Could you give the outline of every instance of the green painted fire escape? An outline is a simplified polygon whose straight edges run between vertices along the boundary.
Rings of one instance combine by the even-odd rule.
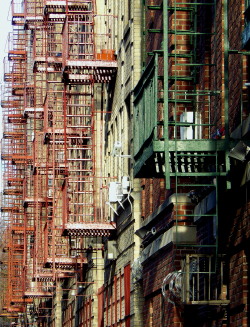
[[[215,22],[209,30],[206,24],[202,24],[200,14],[203,11],[207,12],[212,21],[216,14],[216,1],[201,2],[195,1],[163,1],[161,5],[146,5],[146,10],[153,12],[162,11],[163,23],[163,28],[149,28],[145,33],[157,35],[162,35],[162,48],[146,53],[151,57],[134,91],[134,115],[135,119],[134,130],[134,177],[165,177],[166,189],[172,189],[175,194],[185,193],[197,204],[209,194],[213,194],[214,207],[203,211],[202,218],[213,220],[214,232],[217,236],[218,220],[218,184],[222,185],[225,189],[231,186],[226,177],[229,170],[229,161],[228,152],[230,148],[228,131],[227,90],[222,94],[221,85],[216,85],[216,66],[217,60],[216,56],[207,52],[207,46],[216,47],[216,29]],[[202,244],[187,244],[184,246],[202,247],[202,251],[217,254],[218,244],[218,239],[216,235],[214,240],[209,240]],[[188,222],[194,222],[201,217],[201,211],[195,211],[191,215],[186,214],[184,219]],[[178,214],[178,198],[176,198],[177,207],[176,222],[176,229],[183,218],[183,214]],[[209,74],[210,82],[203,81],[201,77]],[[204,44],[204,54],[198,51]],[[227,74],[224,70],[225,84],[227,83]],[[227,38],[224,34],[225,47]],[[224,122],[219,118],[224,115]],[[225,104],[221,102],[225,96]],[[226,47],[225,54],[228,55]],[[219,110],[224,107],[223,112]],[[212,78],[215,82],[211,83]]]
[[[146,49],[145,58],[147,64],[137,85],[134,90],[134,176],[145,178],[165,178],[166,189],[172,190],[171,202],[176,194],[174,202],[174,223],[177,239],[173,246],[180,249],[188,249],[182,268],[176,266],[171,279],[181,276],[183,284],[184,295],[181,300],[186,304],[228,305],[229,301],[225,292],[226,286],[223,282],[224,278],[225,266],[219,246],[218,229],[221,216],[221,199],[225,197],[224,192],[231,188],[231,184],[237,188],[250,180],[249,176],[242,183],[237,180],[242,172],[249,175],[249,128],[250,116],[243,121],[243,112],[237,112],[241,124],[229,136],[229,99],[233,97],[229,93],[229,77],[233,77],[228,66],[233,63],[229,56],[250,55],[250,11],[249,6],[245,13],[246,24],[242,37],[242,50],[230,48],[229,42],[230,36],[228,19],[229,1],[205,0],[166,0],[145,2],[145,36],[144,45]],[[181,239],[184,226],[196,226],[196,236],[191,242]],[[193,209],[183,211],[183,197],[194,204]],[[212,298],[211,293],[205,295],[198,291],[200,286],[204,291],[220,293],[222,298]],[[219,292],[215,285],[217,280],[221,283]],[[238,89],[240,96],[246,91]],[[245,104],[241,102],[241,111]],[[244,85],[249,88],[249,82]],[[158,24],[161,18],[162,25]]]

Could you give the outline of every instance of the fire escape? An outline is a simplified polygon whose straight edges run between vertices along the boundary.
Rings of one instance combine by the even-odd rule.
[[[3,244],[1,250],[3,251],[5,260],[3,263],[7,268],[6,285],[7,283],[5,305],[4,307],[6,314],[16,312],[25,312],[25,305],[30,303],[23,298],[24,283],[25,277],[23,267],[26,254],[26,237],[27,233],[33,233],[33,226],[28,227],[25,223],[25,217],[23,205],[23,194],[25,175],[25,168],[31,158],[27,153],[27,126],[25,117],[23,116],[22,109],[24,102],[24,96],[26,84],[26,75],[25,66],[27,61],[26,42],[26,37],[25,32],[17,28],[10,33],[8,43],[9,47],[8,52],[8,57],[5,63],[4,79],[5,85],[3,89],[2,100],[1,104],[3,109],[3,127],[2,150],[1,157],[3,161],[4,176],[3,177],[3,194],[1,207],[2,217],[4,217],[5,244]]]
[[[106,221],[102,214],[98,199],[100,195],[98,190],[99,180],[102,176],[97,156],[101,141],[98,137],[98,130],[100,130],[100,109],[95,106],[101,95],[97,93],[97,84],[110,82],[116,70],[116,64],[111,44],[109,32],[101,27],[106,25],[108,29],[112,17],[99,15],[95,15],[95,1],[80,1],[77,6],[66,5],[66,18],[62,33],[63,43],[62,66],[64,85],[64,112],[63,112],[65,143],[64,153],[68,176],[65,178],[66,196],[64,201],[66,210],[63,223],[64,234],[80,236],[102,236],[107,235],[115,228],[112,224]]]
[[[182,264],[174,269],[182,273],[173,273],[164,280],[165,284],[179,280],[183,286],[172,296],[185,304],[205,304],[224,305],[228,304],[225,294],[223,276],[223,264],[218,254],[218,192],[228,187],[226,177],[229,170],[229,143],[227,110],[223,108],[222,100],[224,95],[215,81],[217,59],[215,54],[209,52],[212,47],[216,48],[217,34],[216,24],[209,28],[202,21],[216,16],[216,1],[206,2],[180,1],[164,1],[159,6],[158,2],[146,4],[146,37],[145,37],[147,65],[134,91],[135,116],[134,133],[134,156],[135,162],[134,171],[135,177],[164,177],[167,190],[172,188],[175,208],[173,226],[175,237],[174,244],[176,249],[189,249],[190,253],[182,260]],[[196,207],[183,213],[183,203],[179,194],[187,195]],[[189,239],[183,236],[184,230],[196,226],[196,236]],[[210,230],[210,235],[206,237],[201,228]],[[198,53],[197,48],[204,49]],[[207,16],[201,16],[205,11]]]
[[[115,224],[107,221],[102,210],[103,201],[102,186],[105,184],[102,171],[100,157],[104,114],[100,105],[105,84],[110,82],[115,76],[117,65],[111,43],[110,27],[114,16],[105,15],[102,8],[96,8],[95,0],[60,1],[50,0],[12,0],[12,18],[13,32],[9,41],[11,46],[6,63],[5,82],[2,99],[4,122],[4,133],[2,141],[2,159],[4,163],[4,190],[1,210],[5,219],[6,244],[2,247],[7,253],[8,274],[6,278],[8,285],[5,307],[9,313],[13,311],[31,313],[43,321],[51,318],[51,309],[55,304],[57,282],[76,277],[76,285],[85,282],[77,277],[87,264],[86,254],[89,249],[89,240],[108,235],[115,229]],[[34,308],[35,299],[41,302],[38,307]]]

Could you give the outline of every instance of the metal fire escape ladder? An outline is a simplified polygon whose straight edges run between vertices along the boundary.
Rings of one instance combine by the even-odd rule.
[[[227,116],[224,122],[224,127],[217,126],[219,111],[218,101],[219,91],[219,86],[212,82],[208,86],[201,76],[209,74],[211,79],[216,70],[216,58],[209,54],[196,52],[200,46],[206,47],[207,42],[211,42],[216,49],[216,22],[213,30],[207,30],[201,21],[205,17],[200,15],[205,12],[210,12],[210,17],[216,17],[216,0],[208,3],[195,1],[172,1],[170,7],[163,4],[164,28],[164,147],[166,184],[167,188],[173,187],[175,191],[175,223],[176,237],[175,244],[176,248],[190,248],[191,252],[199,254],[187,255],[182,268],[183,290],[182,301],[186,304],[193,304],[226,305],[230,302],[226,298],[225,285],[216,283],[219,278],[223,279],[223,264],[218,255],[218,192],[219,182],[226,189],[226,178],[228,167],[227,153],[228,149],[228,143],[226,130]],[[183,232],[192,226],[196,226],[196,236],[189,236],[183,238]],[[211,290],[216,287],[217,293],[212,295]],[[190,201],[183,199],[182,195],[187,195]],[[185,23],[181,25],[180,17],[184,18]]]
[[[174,185],[176,197],[176,245],[198,247],[200,251],[212,251],[216,256],[218,242],[217,233],[218,205],[217,200],[218,177],[225,176],[225,158],[218,151],[223,151],[224,143],[219,147],[220,140],[211,139],[212,134],[217,132],[211,108],[216,108],[217,97],[219,93],[214,84],[213,89],[208,89],[204,81],[198,79],[201,71],[208,72],[208,68],[215,67],[216,62],[210,62],[209,58],[198,56],[197,49],[198,42],[205,44],[208,40],[212,40],[217,31],[198,30],[198,16],[202,9],[212,12],[215,8],[215,2],[207,3],[199,2],[173,1],[170,6],[163,4],[164,30],[164,130],[164,145],[165,167],[166,187],[170,189]],[[179,226],[190,225],[197,222],[201,217],[214,221],[214,239],[207,240],[202,244],[193,243],[184,245],[180,238]],[[180,194],[188,194],[192,202],[197,205],[206,197],[212,197],[213,206],[208,212],[197,209],[193,212],[187,209],[184,215],[182,210],[183,202],[178,200]],[[197,83],[203,84],[198,90]],[[180,21],[186,21],[181,26]]]
[[[63,24],[65,20],[65,2],[45,1],[43,22],[38,15],[28,27],[34,29],[33,36],[34,64],[33,68],[36,86],[42,93],[36,93],[34,99],[34,107],[29,110],[30,117],[34,119],[35,132],[34,149],[34,176],[35,195],[39,194],[38,189],[42,190],[42,197],[35,199],[34,212],[36,219],[36,225],[34,265],[34,276],[36,282],[31,292],[26,292],[26,297],[37,297],[50,298],[52,294],[49,290],[49,283],[57,279],[72,276],[80,264],[84,263],[84,259],[80,259],[70,256],[69,242],[68,238],[62,236],[63,217],[66,211],[64,203],[67,168],[65,152],[66,132],[70,134],[70,129],[64,130],[64,87],[62,81],[62,37],[61,33]],[[47,291],[42,292],[45,287]],[[40,251],[41,247],[45,250]]]
[[[32,158],[32,162],[26,167],[26,190],[24,200],[24,206],[28,224],[34,226],[34,231],[27,236],[27,248],[25,290],[24,296],[26,302],[33,302],[33,298],[49,298],[52,296],[49,287],[53,274],[44,267],[44,252],[46,241],[44,238],[44,228],[49,202],[47,195],[47,160],[47,154],[45,150],[44,139],[43,133],[41,132],[43,124],[45,91],[46,79],[46,71],[37,69],[36,64],[38,55],[43,58],[45,51],[45,37],[43,29],[43,1],[37,0],[32,1],[24,1],[25,15],[25,30],[28,43],[27,48],[31,50],[27,55],[27,84],[25,91],[24,115],[27,119],[29,126],[27,133],[28,144],[27,149]],[[32,65],[33,61],[34,54],[34,66]],[[37,74],[32,74],[37,71]]]
[[[108,42],[108,36],[102,27],[105,19],[111,18],[95,14],[95,1],[85,1],[77,5],[68,3],[66,7],[66,19],[63,32],[64,45],[63,60],[63,79],[65,84],[64,107],[65,155],[67,166],[68,175],[67,180],[67,194],[65,199],[67,208],[67,213],[64,224],[64,234],[71,236],[96,236],[109,235],[110,231],[114,229],[113,225],[105,220],[100,214],[97,200],[99,191],[95,188],[100,172],[97,172],[96,161],[96,156],[98,152],[98,145],[96,142],[96,135],[98,127],[95,103],[96,83],[102,83],[109,82],[114,74],[116,67],[116,63]],[[104,48],[100,54],[96,54],[96,48],[100,48],[103,43]]]
[[[8,212],[8,216],[6,222],[8,237],[8,243],[4,251],[8,251],[8,269],[7,282],[8,286],[7,290],[7,311],[20,311],[24,310],[24,301],[23,297],[24,291],[24,282],[25,276],[24,267],[26,252],[26,247],[27,229],[25,220],[26,218],[23,208],[23,185],[25,168],[29,159],[27,155],[27,141],[26,137],[27,127],[27,122],[21,111],[21,106],[24,102],[24,92],[26,79],[26,75],[22,67],[25,65],[27,59],[25,45],[26,47],[26,38],[24,32],[16,28],[10,35],[8,56],[9,66],[8,64],[9,71],[5,73],[6,91],[8,98],[4,100],[3,123],[3,136],[2,145],[7,146],[2,152],[2,159],[8,162],[3,165],[5,177],[3,195],[6,199],[6,206],[2,207],[1,212]]]

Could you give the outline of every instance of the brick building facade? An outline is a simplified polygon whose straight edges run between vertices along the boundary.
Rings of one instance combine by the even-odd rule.
[[[248,0],[130,0],[71,0],[12,0],[13,37],[8,55],[9,69],[4,76],[5,86],[2,98],[4,136],[2,140],[3,182],[4,187],[1,208],[4,224],[1,246],[2,277],[0,303],[2,317],[9,317],[15,326],[114,327],[182,327],[249,326],[249,319],[249,172],[249,100],[250,4]]]
[[[224,147],[223,151],[230,157],[222,159],[223,154],[218,152],[216,162],[226,174],[218,174],[212,158],[208,154],[203,163],[209,162],[209,170],[215,172],[214,177],[199,173],[199,166],[193,158],[192,152],[186,154],[191,162],[191,168],[185,167],[184,160],[180,163],[176,156],[181,156],[182,142],[176,143],[175,154],[170,182],[171,189],[167,191],[164,181],[154,168],[150,158],[145,160],[145,148],[150,147],[149,140],[145,139],[140,151],[144,151],[144,155],[136,154],[148,168],[138,169],[138,176],[150,177],[150,171],[152,179],[147,178],[142,180],[142,223],[141,232],[145,226],[149,232],[153,226],[156,231],[142,240],[144,249],[140,256],[143,268],[142,279],[144,301],[144,326],[247,326],[249,322],[248,311],[248,263],[247,236],[248,198],[247,194],[248,184],[246,161],[235,158],[232,149],[242,138],[247,142],[248,93],[248,48],[242,45],[242,33],[246,33],[248,4],[243,1],[215,1],[195,3],[180,1],[170,1],[166,6],[164,19],[164,4],[156,1],[146,4],[145,26],[146,64],[154,53],[164,53],[168,61],[158,60],[158,74],[168,74],[164,88],[168,87],[167,109],[169,114],[168,138],[180,138],[181,123],[176,123],[183,112],[192,111],[198,113],[196,124],[202,123],[201,139],[228,140],[229,148]],[[158,126],[165,126],[162,101],[158,99]],[[206,277],[199,277],[194,271],[205,272],[211,279],[211,285],[207,284]],[[177,239],[169,236],[173,225],[176,231]],[[167,165],[165,156],[165,162],[155,159],[156,164]],[[162,88],[161,79],[158,83],[158,97]],[[187,172],[186,176],[178,172],[178,165],[183,167],[181,172]],[[164,36],[160,33],[167,30],[168,34],[164,44]],[[185,232],[180,228],[184,226],[194,231]],[[177,238],[186,233],[184,243]],[[207,257],[211,257],[210,268],[206,264]],[[188,257],[191,261],[189,273],[187,269]],[[159,131],[157,136],[164,138],[164,132]],[[188,100],[192,93],[197,98]],[[190,182],[196,171],[198,176]],[[193,134],[192,139],[201,138]],[[210,293],[207,298],[202,292]],[[178,198],[183,197],[184,205]],[[195,147],[199,152],[199,142]],[[181,292],[189,292],[187,297]],[[168,68],[164,72],[164,64]],[[161,294],[165,291],[165,297]]]

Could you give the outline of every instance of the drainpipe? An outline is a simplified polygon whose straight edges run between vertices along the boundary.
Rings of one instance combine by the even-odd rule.
[[[225,0],[223,2],[223,12],[224,28],[223,32],[224,36],[224,104],[225,126],[225,141],[226,139],[225,148],[225,159],[226,171],[229,172],[230,170],[229,148],[229,42],[228,21],[228,2],[229,1]],[[227,182],[227,189],[231,189],[231,183],[228,179]]]

